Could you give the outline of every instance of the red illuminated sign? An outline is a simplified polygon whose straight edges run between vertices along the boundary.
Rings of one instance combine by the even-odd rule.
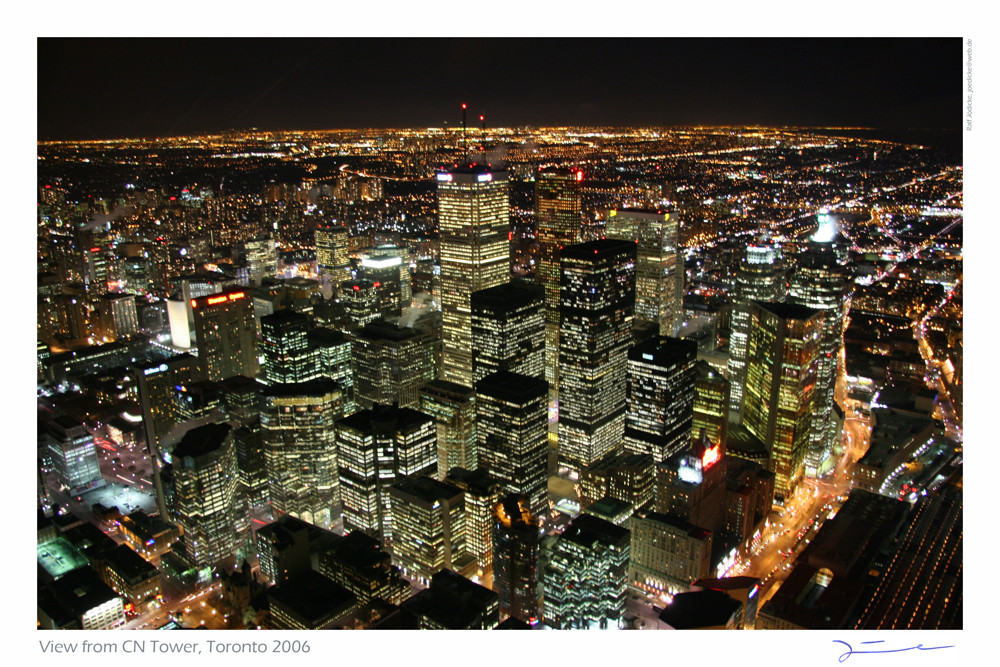
[[[719,461],[721,457],[720,450],[720,446],[718,444],[710,448],[706,448],[702,456],[702,466],[703,470],[706,470]]]
[[[582,181],[583,177],[583,173],[582,170],[576,172],[576,180],[578,181]]]
[[[218,296],[216,297],[210,297],[206,300],[208,305],[213,305],[227,301],[227,296]]]

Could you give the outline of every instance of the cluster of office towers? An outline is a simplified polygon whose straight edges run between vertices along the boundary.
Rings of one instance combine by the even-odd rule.
[[[247,506],[270,502],[271,511],[330,529],[342,518],[345,533],[360,531],[387,547],[403,574],[427,584],[442,567],[471,577],[492,571],[502,613],[531,623],[538,620],[537,534],[548,518],[549,440],[557,442],[559,472],[578,482],[594,464],[620,453],[650,457],[656,464],[688,452],[697,429],[722,448],[731,417],[765,444],[776,496],[788,494],[806,464],[817,465],[831,434],[828,425],[843,304],[843,275],[820,243],[792,281],[791,303],[784,302],[784,272],[773,245],[751,244],[735,282],[729,387],[697,382],[695,344],[673,338],[681,328],[684,272],[677,215],[673,210],[610,210],[605,239],[582,241],[581,171],[543,170],[536,181],[539,253],[536,283],[510,280],[508,175],[484,165],[468,165],[437,174],[440,240],[441,361],[431,334],[388,321],[409,299],[409,274],[395,253],[366,257],[373,279],[350,280],[346,228],[334,226],[317,229],[317,264],[339,287],[358,327],[349,333],[312,327],[308,316],[286,309],[262,317],[257,341],[251,301],[240,289],[190,299],[199,357],[183,355],[135,369],[149,446],[159,461],[161,440],[177,420],[170,392],[198,381],[218,383],[217,403],[202,408],[219,407],[226,420],[193,428],[172,448],[169,484],[153,469],[160,515],[172,517],[183,529],[180,550],[192,563],[209,566],[243,550],[249,541]],[[546,615],[560,628],[620,619],[629,542],[627,529],[587,513],[563,531],[545,570],[552,581],[577,577],[594,589],[546,586]],[[550,411],[559,429],[550,433]]]

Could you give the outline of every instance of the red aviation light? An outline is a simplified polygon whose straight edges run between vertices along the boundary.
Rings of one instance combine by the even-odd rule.
[[[702,467],[705,471],[719,461],[721,457],[720,450],[720,445],[718,444],[710,448],[706,448],[702,456]]]
[[[376,281],[373,283],[373,287],[380,287],[381,285],[380,281]]]
[[[461,106],[463,110],[467,109],[467,104],[463,102]]]
[[[100,252],[101,248],[99,247],[94,247],[90,249],[90,252],[95,253]]]
[[[352,288],[355,291],[360,291],[360,287],[357,285],[353,285]]]

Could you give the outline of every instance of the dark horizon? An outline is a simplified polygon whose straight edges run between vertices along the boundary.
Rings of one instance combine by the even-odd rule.
[[[770,39],[730,38],[332,38],[328,39],[242,38],[39,38],[38,45],[38,140],[88,140],[191,135],[257,128],[271,131],[414,128],[461,125],[460,103],[469,103],[469,127],[478,127],[481,112],[488,126],[516,127],[577,126],[638,127],[742,126],[870,128],[885,132],[909,130],[961,130],[962,46],[961,38],[776,38]]]

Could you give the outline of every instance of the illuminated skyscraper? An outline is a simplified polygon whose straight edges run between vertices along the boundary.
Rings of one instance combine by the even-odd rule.
[[[346,226],[334,223],[318,225],[315,231],[315,238],[317,273],[321,281],[331,285],[335,288],[343,282],[352,280],[350,261],[348,254],[348,230]]]
[[[526,498],[532,513],[540,519],[548,515],[547,487],[548,425],[547,415],[548,387],[544,380],[503,371],[490,375],[476,383],[476,402],[479,464],[501,483],[505,492],[520,495]]]
[[[361,257],[360,277],[371,282],[376,291],[377,299],[376,308],[382,318],[389,319],[400,317],[403,309],[409,306],[411,301],[411,287],[408,257],[410,253],[404,248],[388,245],[381,245]]]
[[[731,301],[732,309],[728,367],[730,386],[730,411],[739,423],[741,416],[743,391],[746,383],[746,366],[750,310],[754,301],[777,302],[784,298],[784,276],[779,249],[771,243],[760,242],[747,245],[746,254],[736,272]]]
[[[343,411],[346,416],[355,412],[354,387],[354,381],[352,367],[352,342],[350,337],[343,332],[323,327],[317,327],[310,330],[307,334],[307,339],[310,346],[315,352],[318,372],[316,377],[333,379],[340,386],[342,394]]]
[[[598,517],[584,514],[574,519],[564,532],[555,539],[542,574],[544,585],[544,621],[549,626],[558,629],[614,629],[622,627],[626,603],[626,591],[630,553],[630,531]]]
[[[618,209],[609,212],[606,234],[607,238],[630,240],[637,243],[635,302],[634,325],[647,322],[659,327],[659,336],[674,336],[679,332],[683,310],[684,282],[684,262],[680,252],[679,219],[675,212],[666,210]]]
[[[478,465],[478,451],[476,421],[476,403],[475,390],[438,378],[420,387],[420,411],[433,417],[437,425],[438,467],[438,475],[443,478],[453,467],[475,470]]]
[[[473,292],[505,283],[510,278],[509,217],[509,189],[508,174],[485,167],[473,165],[436,174],[439,216],[443,353],[442,378],[467,386],[473,386],[473,376],[470,297]]]
[[[750,310],[745,392],[743,398],[743,426],[766,446],[769,457],[769,468],[775,475],[774,492],[779,501],[789,497],[803,473],[805,457],[809,448],[815,398],[823,320],[823,312],[794,304],[754,302]]]
[[[427,585],[435,574],[443,569],[458,571],[467,570],[472,562],[466,548],[466,516],[463,492],[457,487],[426,476],[407,476],[399,479],[388,488],[393,529],[393,561],[405,575]]]
[[[502,494],[502,485],[482,467],[475,470],[460,468],[453,468],[449,471],[445,481],[461,489],[465,495],[466,521],[466,546],[471,556],[477,560],[480,577],[493,570],[493,511]]]
[[[490,374],[499,371],[507,371],[534,377],[543,377],[546,354],[544,333],[543,288],[529,283],[511,282],[475,292],[471,296],[471,321],[474,379],[478,381]]]
[[[188,562],[198,567],[214,566],[235,554],[243,544],[243,535],[239,529],[247,523],[246,506],[238,494],[239,484],[231,426],[227,424],[210,424],[189,430],[172,452],[174,494],[173,517],[183,533],[177,547]]]
[[[59,484],[67,489],[72,495],[105,485],[105,481],[102,476],[95,447],[94,436],[85,428],[84,424],[68,416],[61,415],[54,418],[41,438],[49,452]]]
[[[360,328],[379,319],[380,315],[378,307],[378,293],[374,283],[368,280],[359,279],[347,281],[340,283],[339,301],[344,305],[344,309],[349,320],[352,328]]]
[[[583,219],[581,187],[583,172],[578,170],[548,169],[539,172],[535,182],[535,204],[539,249],[536,276],[544,289],[545,311],[545,343],[546,353],[545,378],[552,388],[557,388],[560,282],[560,254],[563,247],[581,242],[581,227]]]
[[[635,257],[636,246],[634,242],[608,239],[563,247],[561,258],[559,381],[559,464],[575,472],[621,446],[624,435],[626,400],[627,351],[631,338],[632,314],[634,303]]]
[[[289,309],[283,309],[261,318],[261,335],[260,351],[264,357],[259,380],[266,384],[274,384],[303,382],[318,377],[317,354],[308,343],[307,334],[310,323],[308,316]]]
[[[494,550],[493,587],[498,594],[501,618],[514,617],[530,624],[536,623],[540,618],[537,586],[538,576],[539,524],[537,518],[533,516],[524,498],[508,495],[494,507],[493,535]]]
[[[169,516],[165,501],[165,491],[162,484],[161,469],[164,464],[159,447],[161,440],[180,420],[178,407],[172,396],[176,386],[184,386],[196,378],[198,373],[197,360],[188,353],[171,357],[163,361],[155,361],[134,366],[131,370],[136,386],[142,413],[142,420],[149,456],[153,464],[152,471],[158,509],[161,517]]]
[[[833,416],[834,397],[840,348],[843,341],[843,324],[848,288],[847,275],[838,262],[832,243],[814,240],[810,241],[805,250],[797,256],[797,265],[792,274],[789,290],[790,302],[822,311],[823,324],[820,345],[820,355],[810,448],[806,458],[806,475],[815,477],[823,461],[831,452],[839,434]]]
[[[388,489],[396,480],[407,475],[433,475],[437,468],[436,424],[432,417],[408,408],[377,406],[372,409],[361,410],[337,422],[335,428],[339,459],[341,495],[343,503],[344,527],[346,531],[360,530],[384,543],[392,540],[392,519]]]
[[[356,403],[359,408],[365,409],[377,404],[416,408],[419,404],[419,388],[434,379],[433,343],[429,335],[409,328],[402,328],[384,321],[378,321],[367,325],[352,335],[352,350]]]
[[[340,514],[339,471],[334,425],[342,416],[341,393],[339,386],[331,380],[313,380],[308,382],[276,384],[265,388],[261,423],[271,504],[274,514],[290,514],[304,521],[328,528]]]
[[[135,295],[131,294],[114,293],[104,295],[96,301],[100,324],[99,332],[102,336],[112,340],[136,333],[139,329],[135,299]]]
[[[724,376],[705,361],[700,359],[695,365],[696,376],[692,428],[692,438],[697,437],[701,429],[705,429],[707,436],[711,442],[725,444],[728,438],[730,383]]]
[[[193,310],[194,326],[201,379],[219,381],[235,375],[256,376],[258,369],[256,327],[254,319],[252,299],[246,290],[234,290],[212,295],[201,296],[190,301]]]
[[[639,454],[650,454],[657,463],[690,445],[695,393],[697,344],[693,341],[661,336],[646,341],[628,350],[627,411],[625,429],[625,446],[628,451]]]

